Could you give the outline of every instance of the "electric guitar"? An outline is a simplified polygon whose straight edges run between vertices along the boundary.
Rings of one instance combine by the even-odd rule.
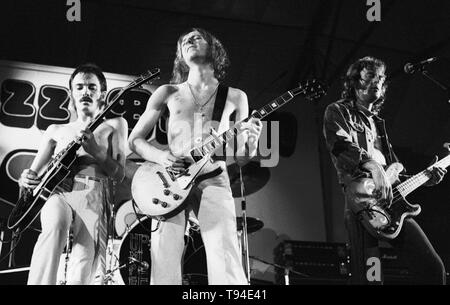
[[[76,153],[84,141],[83,137],[78,137],[72,141],[63,149],[50,160],[44,173],[40,176],[41,181],[35,189],[22,189],[18,201],[8,217],[8,229],[15,229],[19,228],[22,231],[28,228],[31,223],[36,219],[45,203],[55,190],[58,185],[69,175],[71,166],[76,159]],[[122,88],[119,92],[102,112],[86,127],[92,132],[103,122],[103,119],[110,109],[118,102],[120,97],[127,91],[131,89],[139,86],[157,77],[160,73],[160,69],[156,68],[151,71],[149,71],[126,86]]]
[[[147,161],[142,164],[136,172],[133,178],[131,188],[133,198],[136,204],[142,213],[158,219],[167,219],[181,212],[185,207],[186,203],[184,203],[201,171],[211,159],[212,155],[221,147],[240,133],[241,133],[241,124],[248,121],[252,118],[262,119],[276,110],[291,100],[298,95],[302,95],[311,100],[315,100],[321,97],[325,94],[324,86],[316,80],[312,80],[299,85],[300,86],[288,91],[263,107],[245,119],[237,123],[228,130],[218,135],[211,135],[204,140],[202,144],[195,147],[189,151],[185,155],[191,158],[194,162],[186,169],[180,173],[169,167],[165,167],[156,163]]]
[[[402,164],[398,163],[392,163],[386,170],[386,174],[391,185],[395,185],[392,190],[394,199],[390,202],[379,198],[380,194],[375,191],[375,185],[373,179],[369,178],[362,178],[350,183],[347,188],[346,193],[349,206],[355,213],[360,215],[360,219],[363,225],[373,237],[390,240],[396,238],[400,232],[405,218],[418,215],[421,211],[420,205],[412,205],[404,198],[430,179],[426,169],[411,177],[402,183],[398,183],[398,175],[404,168]],[[450,154],[433,165],[434,166],[445,168],[450,165]]]

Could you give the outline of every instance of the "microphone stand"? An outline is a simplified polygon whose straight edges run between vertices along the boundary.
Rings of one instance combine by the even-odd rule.
[[[4,235],[5,234],[4,227],[4,222],[2,218],[0,218],[0,253],[1,255],[3,245]]]
[[[442,89],[445,91],[447,91],[449,90],[448,87],[447,87],[439,81],[431,76],[428,72],[429,71],[423,70],[420,72],[426,77],[436,84]]]
[[[143,266],[139,265],[140,261],[131,257],[129,257],[127,262],[122,264],[108,270],[107,271],[104,276],[103,283],[106,285],[110,285],[114,282],[113,280],[114,272],[118,270],[120,270],[133,264],[139,267],[144,268],[146,269],[144,270],[148,270],[148,267],[141,267]]]
[[[66,251],[64,269],[64,278],[60,282],[61,285],[67,285],[67,277],[68,265],[70,257],[71,249],[71,244],[70,227],[67,233],[66,244]]]
[[[248,238],[247,227],[246,206],[246,199],[244,195],[245,191],[245,188],[242,175],[242,168],[243,167],[239,166],[240,179],[241,193],[241,200],[242,198],[241,205],[242,215],[243,225],[242,229],[243,239],[243,244],[244,264],[248,283],[250,286],[250,263],[248,249]]]
[[[116,256],[114,246],[115,228],[116,212],[113,206],[110,211],[110,216],[108,220],[107,229],[107,236],[108,234],[107,243],[107,247],[106,251],[109,256],[109,263],[105,259],[106,268],[104,277],[103,282],[106,285],[111,285],[113,282],[113,278],[114,271],[118,270],[126,266],[126,264],[120,266],[115,269],[114,268],[115,263],[119,261]]]
[[[428,71],[427,71],[423,68],[419,70],[421,73],[423,75],[434,83],[443,90],[447,92],[448,97],[450,98],[450,91],[449,93],[449,88],[446,86],[441,82],[431,75],[430,75]],[[448,102],[450,103],[450,99],[449,100]]]
[[[108,270],[107,271],[104,276],[103,280],[103,284],[106,285],[112,285],[114,281],[113,280],[114,272],[130,265],[130,263],[125,263],[123,264],[118,266],[112,269]]]
[[[16,266],[15,259],[15,249],[19,239],[21,232],[20,233],[20,228],[16,228],[18,229],[12,231],[12,234],[10,246],[10,251],[8,263],[8,268],[11,268]]]

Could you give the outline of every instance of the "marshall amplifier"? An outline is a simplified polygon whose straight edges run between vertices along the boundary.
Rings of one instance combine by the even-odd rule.
[[[401,258],[396,250],[388,245],[380,243],[380,257],[383,273],[384,285],[402,285],[419,284],[421,280],[417,278],[412,274],[411,274],[405,261]]]
[[[347,244],[341,243],[313,242],[287,240],[280,243],[275,249],[275,261],[279,266],[275,277],[277,284],[284,285],[288,279],[289,284],[346,284],[350,275],[350,256]]]

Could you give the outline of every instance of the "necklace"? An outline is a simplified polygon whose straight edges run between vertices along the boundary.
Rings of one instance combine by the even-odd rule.
[[[188,83],[187,83],[191,94],[193,98],[194,102],[199,108],[199,109],[202,114],[202,116],[204,116],[203,112],[203,108],[212,100],[212,98],[216,93],[218,89],[218,84],[212,94],[210,96],[205,103],[202,104],[198,102],[198,101],[194,94],[190,84]]]

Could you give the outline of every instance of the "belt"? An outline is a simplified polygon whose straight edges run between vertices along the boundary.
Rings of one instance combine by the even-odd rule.
[[[74,177],[74,179],[79,178],[83,179],[87,181],[91,180],[92,181],[102,182],[108,179],[106,178],[102,178],[91,176],[86,175],[82,174],[76,174]]]

